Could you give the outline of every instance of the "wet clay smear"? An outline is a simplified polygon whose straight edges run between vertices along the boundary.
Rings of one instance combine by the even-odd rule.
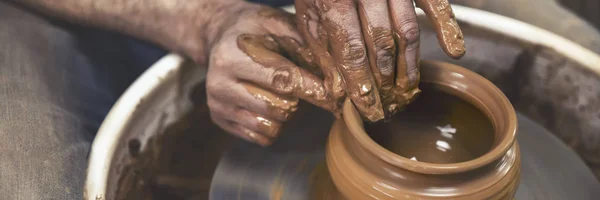
[[[128,149],[130,158],[121,172],[118,182],[118,187],[115,200],[143,200],[164,199],[175,200],[208,199],[208,195],[212,176],[215,170],[222,153],[229,145],[233,137],[225,133],[211,122],[206,103],[204,84],[198,85],[192,95],[192,100],[197,104],[193,110],[173,125],[169,126],[162,132],[150,138],[145,149],[139,153],[140,142],[135,139],[128,141]]]
[[[365,124],[365,128],[374,141],[389,150],[404,157],[422,162],[444,164],[468,161],[481,156],[490,150],[494,141],[494,131],[493,126],[488,117],[476,107],[458,97],[448,94],[425,83],[421,83],[422,93],[415,102],[408,106],[405,110],[398,113],[387,122],[382,122],[371,124]]]

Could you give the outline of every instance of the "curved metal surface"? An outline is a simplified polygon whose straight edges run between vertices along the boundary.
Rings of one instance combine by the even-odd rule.
[[[551,32],[555,33],[597,53],[600,53],[600,31],[592,24],[588,23],[585,19],[581,18],[581,13],[574,13],[565,7],[561,6],[559,2],[563,2],[567,4],[578,4],[584,0],[453,0],[452,3],[495,13],[522,21],[536,26]],[[585,6],[590,12],[595,13],[598,7]],[[600,1],[594,0],[586,0],[589,2],[599,2],[595,5],[599,5]]]
[[[175,55],[170,55],[161,59],[155,64],[130,86],[115,104],[108,115],[103,122],[93,143],[89,160],[88,170],[84,192],[84,199],[105,199],[105,193],[108,180],[109,171],[113,163],[113,159],[108,159],[113,157],[117,148],[118,141],[123,135],[128,123],[133,120],[132,116],[137,106],[151,93],[157,89],[159,85],[164,84],[162,80],[168,76],[170,71],[177,70],[183,61],[182,57]]]
[[[115,104],[102,124],[92,145],[88,166],[84,192],[84,199],[102,200],[107,199],[112,199],[117,186],[118,173],[127,160],[127,140],[136,139],[141,142],[141,150],[145,149],[148,138],[162,131],[168,125],[176,121],[187,111],[191,109],[193,104],[188,98],[192,88],[204,79],[205,75],[204,68],[192,65],[181,56],[173,54],[164,57],[158,61],[138,78],[125,92]]]
[[[116,187],[116,179],[115,174],[123,165],[124,155],[127,149],[123,142],[133,137],[141,139],[142,145],[145,143],[144,139],[160,131],[164,124],[168,124],[180,117],[182,112],[189,109],[191,103],[187,97],[189,87],[203,80],[204,73],[201,67],[194,67],[185,61],[182,57],[173,54],[164,57],[136,80],[113,107],[103,123],[92,145],[84,194],[84,199],[111,199],[111,191]],[[584,69],[600,74],[600,57],[594,54],[585,48],[549,32],[515,20],[479,10],[458,6],[453,6],[459,22],[466,22],[479,29],[490,30],[528,43],[555,49],[569,59],[578,63]],[[569,167],[571,173],[584,172],[579,174],[571,174],[571,178],[563,177],[568,180],[574,178],[584,178],[590,175],[575,155],[567,150],[563,150],[564,160],[571,164],[562,169],[569,175]],[[544,161],[552,164],[538,163],[531,166],[532,172],[531,176],[544,176],[544,170],[539,170],[551,165],[564,166],[556,161]],[[540,179],[534,184],[552,184],[554,179]],[[260,182],[259,176],[252,176],[249,180]],[[319,151],[319,148],[307,148],[307,152]],[[306,140],[313,141],[317,139],[307,135]],[[266,186],[254,186],[257,190]],[[539,155],[531,153],[530,157],[536,157]],[[254,160],[265,157],[257,155]],[[555,149],[565,149],[559,145]],[[294,8],[287,6],[287,11]],[[555,138],[546,140],[551,142]],[[266,151],[274,148],[262,149]],[[418,10],[420,17],[422,12]],[[523,145],[524,150],[528,146]],[[309,155],[301,153],[297,155]],[[549,135],[545,132],[538,131],[542,133]],[[550,156],[549,154],[539,156]]]

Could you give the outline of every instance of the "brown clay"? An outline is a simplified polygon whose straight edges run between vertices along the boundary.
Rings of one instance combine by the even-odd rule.
[[[331,94],[332,100],[337,106],[337,108],[341,108],[345,95],[344,84],[341,75],[336,67],[332,56],[329,51],[330,50],[328,35],[323,25],[318,22],[319,18],[314,10],[310,9],[311,5],[307,5],[305,1],[295,1],[296,12],[296,23],[298,27],[298,31],[302,36],[304,40],[314,57],[315,64],[319,67],[322,72],[323,76],[325,91]],[[341,109],[338,109],[333,113],[340,117]]]
[[[364,32],[365,39],[365,43],[370,52],[378,52],[374,49],[378,47],[380,48],[379,55],[375,54],[369,54],[369,59],[371,70],[376,81],[377,87],[378,87],[383,99],[385,99],[387,95],[394,85],[395,82],[393,73],[394,69],[390,67],[392,67],[394,62],[393,58],[396,54],[396,49],[392,35],[392,30],[381,27],[368,27]],[[382,69],[377,66],[389,66],[391,69],[384,68]]]
[[[407,105],[413,102],[420,92],[418,86],[420,79],[420,75],[418,70],[415,80],[410,80],[407,73],[407,62],[405,56],[400,56],[397,58],[396,69],[396,74],[395,85],[392,91],[393,100],[385,104],[388,117],[394,114],[405,107]],[[400,34],[396,33],[394,35],[399,49],[400,55],[406,52],[407,44],[407,39]]]
[[[269,112],[273,116],[281,116],[286,120],[292,112],[296,111],[298,104],[298,98],[285,98],[280,95],[273,94],[273,93],[257,87],[255,85],[247,83],[240,83],[245,88],[247,92],[254,96],[254,97],[263,101],[267,104]]]
[[[209,111],[206,101],[205,83],[197,85],[191,96],[192,101],[196,103],[194,109],[175,123],[167,127],[161,132],[148,139],[145,149],[141,151],[139,139],[130,139],[127,144],[131,159],[126,162],[119,174],[118,187],[114,199],[119,200],[144,199],[206,199],[209,193],[211,178],[215,171],[222,154],[235,139],[231,134],[227,134],[217,126],[211,122]]]
[[[463,35],[461,30],[455,18],[455,16],[448,0],[415,0],[416,4],[426,13],[436,30],[439,43],[446,54],[452,58],[457,59],[463,56],[466,52]]]
[[[381,102],[381,97],[374,79],[371,75],[371,68],[368,62],[357,63],[357,61],[364,61],[368,58],[365,51],[361,48],[352,45],[348,40],[349,37],[346,29],[335,23],[324,19],[323,25],[328,34],[329,43],[332,51],[337,52],[338,57],[334,56],[334,59],[338,65],[338,69],[344,77],[346,93],[358,109],[364,119],[368,121],[378,121],[384,118],[383,108]]]
[[[299,31],[315,56],[316,62],[323,72],[325,78],[324,85],[326,91],[333,93],[335,100],[342,98],[340,87],[347,89],[346,93],[354,103],[362,117],[367,121],[375,122],[390,117],[398,111],[414,101],[420,91],[418,87],[419,81],[418,65],[417,72],[408,74],[407,59],[405,54],[407,46],[407,38],[397,30],[391,30],[387,27],[373,27],[367,18],[365,9],[359,2],[358,9],[359,24],[351,25],[351,28],[361,27],[366,49],[362,48],[362,43],[350,41],[348,25],[355,22],[350,20],[330,19],[326,14],[335,1],[296,1],[296,22]],[[453,13],[448,0],[417,0],[417,5],[425,11],[437,32],[439,44],[447,55],[455,59],[462,57],[466,52],[463,35]],[[354,9],[338,11],[335,16],[349,14],[346,12],[354,12]],[[394,69],[387,70],[381,66],[395,66],[395,74],[391,73]],[[418,62],[420,55],[416,46],[415,61]],[[340,74],[344,76],[344,83],[339,82]],[[392,16],[393,20],[404,19],[398,16]],[[394,23],[402,23],[398,21]]]
[[[394,103],[395,96],[391,91],[395,83],[394,65],[397,52],[396,45],[394,41],[393,32],[389,27],[374,27],[369,24],[366,12],[364,6],[358,6],[358,12],[361,23],[363,36],[365,41],[365,45],[368,51],[368,59],[369,65],[377,86],[378,91],[381,96],[381,100],[383,107],[383,111],[386,116],[389,116],[393,114],[387,108]]]
[[[312,51],[301,44],[296,40],[290,37],[273,36],[273,37],[284,51],[289,59],[299,66],[308,70],[322,79],[323,75],[316,62]]]
[[[259,122],[257,131],[264,134],[269,137],[273,137],[277,136],[278,133],[281,128],[281,124],[279,123],[275,123],[272,121],[262,116],[253,114],[257,116],[254,116],[257,120]]]
[[[275,93],[283,95],[294,96],[307,101],[313,104],[335,113],[339,108],[337,103],[333,102],[330,95],[325,89],[323,82],[317,82],[317,80],[321,80],[317,75],[310,72],[316,70],[310,51],[303,48],[292,38],[267,35],[261,35],[243,34],[237,37],[237,44],[240,50],[250,57],[253,61],[267,68],[272,68],[274,71],[271,86]],[[288,57],[297,63],[306,65],[302,69],[297,67],[297,65],[288,59]]]
[[[483,112],[494,126],[494,139],[491,149],[483,155],[466,161],[441,164],[415,161],[393,153],[376,143],[365,131],[363,122],[358,112],[350,101],[346,100],[343,109],[343,119],[339,119],[333,124],[327,146],[326,154],[327,164],[332,180],[339,192],[347,199],[459,199],[512,199],[518,186],[520,169],[520,154],[516,138],[517,121],[515,112],[511,104],[501,91],[484,78],[466,69],[450,64],[438,62],[424,61],[420,64],[422,68],[422,82],[430,85],[435,89],[460,98],[468,102]]]

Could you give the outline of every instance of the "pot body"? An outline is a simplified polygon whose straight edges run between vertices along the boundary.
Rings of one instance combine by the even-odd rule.
[[[333,181],[340,193],[348,199],[473,199],[512,199],[518,186],[520,169],[520,153],[516,138],[517,121],[514,109],[505,95],[492,83],[483,77],[462,67],[442,62],[422,61],[421,66],[421,82],[428,83],[434,88],[451,95],[456,96],[475,106],[485,114],[494,127],[494,141],[489,151],[483,155],[471,160],[457,163],[439,164],[421,162],[402,157],[384,148],[371,139],[364,129],[363,121],[350,100],[346,100],[343,109],[343,118],[337,120],[332,126],[326,150],[326,161]]]
[[[329,138],[326,153],[327,166],[333,181],[339,192],[347,199],[353,200],[380,199],[458,199],[513,199],[519,183],[520,163],[520,154],[518,145],[516,141],[501,159],[475,170],[454,174],[423,174],[404,169],[386,162],[364,149],[349,132],[344,120],[338,119],[333,125]]]

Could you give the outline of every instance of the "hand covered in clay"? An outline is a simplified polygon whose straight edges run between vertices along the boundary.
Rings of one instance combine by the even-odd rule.
[[[341,98],[345,96],[339,92],[345,89],[346,93],[353,102],[365,120],[372,121],[377,121],[393,114],[415,99],[420,90],[418,89],[419,77],[419,30],[413,0],[295,0],[298,26],[300,32],[315,56],[316,61],[323,71],[325,88],[327,92],[332,93],[334,98]],[[463,36],[454,16],[448,0],[415,0],[417,6],[424,10],[436,28],[440,44],[447,55],[456,59],[464,55],[465,51]]]
[[[213,121],[227,131],[247,140],[265,146],[271,144],[278,135],[282,124],[293,114],[297,107],[299,99],[303,99],[311,103],[330,111],[338,110],[335,103],[325,93],[322,79],[312,60],[310,50],[302,48],[302,40],[296,29],[294,16],[282,10],[248,3],[246,6],[223,32],[220,40],[213,45],[210,55],[210,60],[207,78],[207,99]]]

